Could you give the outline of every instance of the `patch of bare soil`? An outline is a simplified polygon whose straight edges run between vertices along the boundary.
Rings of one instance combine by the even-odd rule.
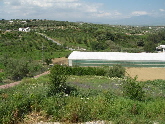
[[[61,58],[56,58],[52,60],[53,64],[68,65],[68,58],[63,57]]]
[[[136,76],[138,76],[138,79],[136,80],[141,81],[152,80],[161,79],[165,80],[165,68],[126,68],[126,73],[127,77],[128,75],[132,77],[133,78]]]

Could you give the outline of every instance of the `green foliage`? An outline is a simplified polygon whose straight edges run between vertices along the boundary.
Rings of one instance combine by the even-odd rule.
[[[124,82],[123,83],[123,91],[125,96],[131,99],[140,101],[144,100],[144,93],[146,92],[143,91],[143,87],[140,85],[138,81],[136,81],[136,77],[133,79],[129,77],[128,77],[126,81]]]
[[[23,78],[24,77],[29,77],[34,76],[35,72],[36,72],[40,71],[43,67],[38,63],[35,63],[31,60],[25,58],[17,59],[11,58],[7,58],[9,59],[4,59],[3,62],[4,66],[5,64],[5,69],[4,71],[6,74],[8,78],[15,80],[19,80]]]
[[[5,73],[7,78],[9,78],[13,80],[17,80],[21,79],[25,77],[29,77],[33,76],[37,73],[44,71],[46,67],[49,64],[51,63],[51,58],[62,57],[69,53],[67,52],[69,51],[64,51],[64,49],[51,41],[50,41],[42,36],[34,32],[26,32],[28,33],[22,32],[13,31],[11,32],[1,32],[0,37],[1,38],[0,43],[0,68],[1,70],[2,68]],[[41,60],[45,62],[46,62],[47,65],[45,65],[41,65]]]
[[[78,89],[69,94],[65,94],[47,95],[50,91],[49,86],[50,76],[45,76],[38,79],[26,79],[19,85],[15,87],[8,89],[4,90],[0,90],[0,123],[4,124],[9,123],[21,123],[25,116],[25,115],[34,111],[39,112],[41,111],[46,113],[44,119],[51,117],[51,122],[57,121],[65,123],[72,123],[87,122],[96,120],[104,120],[108,123],[123,123],[121,124],[130,123],[163,123],[165,120],[164,118],[165,114],[164,94],[162,94],[162,97],[152,97],[155,99],[143,101],[135,99],[129,99],[125,97],[122,97],[122,94],[116,94],[118,88],[113,86],[118,83],[120,84],[126,82],[138,82],[134,79],[118,79],[114,80],[107,77],[102,76],[102,78],[99,76],[90,76],[91,80],[97,80],[98,82],[96,87],[96,82],[88,80],[86,75],[83,80],[83,76],[80,77],[82,82],[78,84],[79,80],[75,78],[73,82],[74,87]],[[157,81],[141,82],[145,84],[145,88],[149,93],[152,85],[159,87],[159,89],[164,91],[163,81]],[[94,86],[93,88],[83,87],[81,84],[87,85],[87,82]],[[115,91],[114,93],[109,89],[104,89],[109,87]],[[133,85],[132,89],[138,85]],[[81,86],[77,88],[76,84]],[[153,88],[152,92],[155,92],[154,87]],[[150,89],[146,89],[146,88],[150,86]],[[60,71],[59,70],[60,74],[64,71]],[[69,77],[74,79],[75,77]],[[119,84],[115,86],[120,86]],[[101,79],[99,83],[100,77]],[[98,88],[96,91],[97,86]],[[102,85],[102,87],[99,86]]]
[[[139,82],[135,79],[128,78],[125,79],[112,77],[123,77],[125,72],[123,68],[118,65],[114,65],[113,67],[102,67],[98,68],[92,67],[71,67],[55,65],[51,70],[49,77],[45,77],[38,79],[26,79],[18,86],[4,90],[0,88],[0,123],[4,124],[11,123],[21,123],[25,115],[33,111],[43,111],[48,115],[44,118],[51,117],[52,121],[58,121],[74,123],[98,120],[107,120],[107,124],[110,121],[116,123],[165,123],[165,102],[164,98],[165,92],[165,84],[163,80]],[[121,26],[99,25],[95,24],[79,23],[66,22],[47,20],[40,20],[34,19],[33,21],[29,20],[24,24],[19,23],[19,20],[14,20],[14,24],[7,24],[8,20],[2,20],[0,27],[2,29],[0,32],[0,68],[4,72],[0,74],[0,81],[2,81],[4,77],[9,76],[13,79],[19,79],[27,76],[31,76],[43,69],[38,60],[42,60],[49,64],[51,58],[67,56],[69,51],[64,51],[62,46],[58,46],[37,33],[33,32],[34,31],[40,32],[60,42],[66,47],[71,47],[75,48],[79,47],[83,47],[93,51],[114,51],[139,52],[143,51],[152,52],[159,43],[164,43],[165,40],[164,31],[155,27],[147,33],[148,27]],[[33,31],[28,33],[15,31],[5,32],[8,29],[18,30],[19,27],[30,27]],[[68,76],[73,79],[66,83],[66,80]],[[73,77],[69,75],[79,75]],[[144,83],[144,87],[140,84]],[[84,77],[83,75],[89,75]]]
[[[88,49],[88,50],[111,51],[121,51],[121,48],[126,49],[130,52],[143,52],[144,50],[144,43],[145,45],[149,41],[153,42],[156,47],[160,42],[165,40],[165,38],[164,34],[165,30],[164,29],[159,27],[160,26],[152,26],[152,30],[147,26],[133,27],[135,26],[117,26],[101,24],[81,23],[77,23],[65,21],[43,20],[38,20],[34,19],[32,20],[23,20],[27,22],[28,23],[21,23],[22,20],[13,20],[13,23],[11,24],[8,23],[8,20],[2,21],[4,20],[0,20],[1,22],[0,28],[2,33],[0,36],[2,40],[2,41],[5,40],[6,44],[12,44],[9,39],[17,39],[17,41],[29,41],[30,37],[29,34],[36,36],[30,41],[37,41],[35,46],[31,45],[34,43],[30,42],[29,42],[25,44],[29,44],[30,47],[23,47],[21,49],[27,52],[26,48],[31,49],[30,46],[31,47],[39,49],[41,49],[42,48],[38,44],[43,43],[39,41],[45,41],[45,38],[40,36],[33,32],[39,32],[44,34],[51,38],[56,40],[68,47],[83,47]],[[30,27],[31,31],[31,32],[26,33],[20,32],[15,31],[21,27]],[[52,47],[59,49],[64,47],[58,47],[54,44],[49,45]],[[7,33],[3,33],[7,30],[11,30],[12,32]],[[111,45],[105,41],[112,41],[113,43]],[[128,50],[131,49],[133,48],[136,50]],[[140,51],[139,47],[141,47]],[[21,35],[24,34],[24,36]],[[23,46],[22,43],[21,46]]]
[[[4,78],[5,78],[5,73],[4,72],[0,72],[0,85],[2,83]]]
[[[4,90],[0,89],[0,122],[1,124],[5,124],[18,123],[24,118],[25,114],[27,114],[32,111],[37,111],[40,109],[38,105],[40,104],[41,100],[42,100],[46,97],[48,90],[47,91],[48,87],[44,84],[48,80],[44,80],[42,77],[42,80],[30,79],[24,79],[24,80],[20,85]]]
[[[51,64],[52,62],[52,58],[47,57],[46,59],[45,57],[45,61],[47,65]]]
[[[114,77],[123,78],[125,75],[125,68],[120,65],[115,65],[111,67],[109,67],[109,68],[106,74],[106,75],[110,77]]]
[[[120,78],[124,77],[125,73],[125,68],[120,65],[115,65],[111,67],[106,66],[104,67],[82,67],[76,66],[74,67],[64,66],[54,65],[57,66],[63,70],[64,71],[66,72],[62,74],[71,75],[78,75],[76,76],[91,75],[101,76],[116,77]]]
[[[66,69],[67,67],[65,66],[55,65],[51,68],[50,72],[50,76],[49,74],[50,78],[50,93],[51,95],[54,94],[58,93],[65,92],[67,87],[66,86],[66,78],[67,80]]]
[[[144,50],[147,52],[154,52],[156,49],[156,44],[155,46],[154,42],[150,41],[151,42],[147,42],[144,46]]]

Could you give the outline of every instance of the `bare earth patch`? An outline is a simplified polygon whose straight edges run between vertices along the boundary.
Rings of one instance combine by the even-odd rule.
[[[57,64],[68,65],[68,59],[64,57],[60,58],[55,58],[52,60],[53,64]]]
[[[132,78],[136,76],[137,74],[138,78],[137,80],[140,81],[152,80],[161,79],[165,80],[165,68],[126,68],[126,73],[127,71],[126,75],[128,76],[128,75],[132,77]]]

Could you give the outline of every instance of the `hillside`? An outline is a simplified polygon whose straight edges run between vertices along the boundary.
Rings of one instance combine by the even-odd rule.
[[[130,123],[139,124],[153,123],[154,124],[165,123],[165,98],[164,100],[165,92],[164,69],[151,68],[125,68],[120,65],[115,65],[111,67],[104,66],[102,67],[78,67],[62,66],[67,63],[67,56],[74,50],[97,51],[113,51],[136,52],[156,52],[155,47],[161,44],[165,44],[165,32],[164,27],[157,26],[153,27],[147,26],[143,27],[95,24],[79,22],[68,22],[48,20],[39,20],[35,19],[31,20],[24,20],[14,19],[12,23],[7,20],[0,20],[0,85],[7,84],[15,81],[19,81],[19,84],[13,87],[4,89],[0,89],[0,123],[5,124],[26,124],[50,122],[72,123],[99,122],[103,123],[126,124]],[[30,27],[31,31],[29,32],[21,32],[17,29],[21,27]],[[41,77],[35,76],[44,72],[48,73],[48,69],[50,73]],[[61,44],[58,45],[53,41],[56,41]],[[54,66],[49,64],[54,63]]]
[[[31,20],[16,20],[11,20],[13,21],[5,20],[0,20],[0,56],[1,63],[0,64],[1,74],[0,79],[2,80],[4,79],[3,75],[6,75],[7,78],[14,79],[18,80],[24,77],[33,75],[39,71],[44,71],[47,67],[42,65],[49,65],[53,58],[63,57],[67,57],[72,50],[100,51],[119,52],[155,52],[155,47],[161,44],[165,44],[165,31],[164,27],[160,26],[151,27],[147,26],[142,27],[134,26],[109,25],[101,24],[96,24],[80,22],[70,22],[47,20],[39,20],[35,19]],[[17,30],[21,27],[30,27],[30,32],[21,32]],[[55,41],[62,45],[57,45],[54,41]]]
[[[6,78],[13,80],[18,80],[23,78],[24,77],[30,77],[34,75],[44,71],[48,69],[47,65],[51,64],[51,59],[65,56],[69,54],[67,50],[65,52],[63,46],[59,45],[56,44],[39,34],[35,32],[25,32],[11,31],[9,32],[1,32],[0,37],[1,38],[0,43],[0,70],[1,68],[0,77],[0,82],[11,82],[9,81],[5,81]]]
[[[9,21],[7,20],[0,21],[1,25],[0,24],[0,29],[3,31],[9,30],[12,31],[14,30],[17,31],[19,27],[30,27],[30,28],[32,32],[39,32],[43,34],[45,34],[49,37],[61,43],[66,47],[72,47],[75,49],[82,47],[90,51],[114,51],[135,52],[151,52],[155,51],[155,47],[159,44],[164,44],[165,42],[165,38],[164,33],[165,31],[164,26],[131,26],[112,25],[100,24],[96,24],[80,22],[74,22],[46,20],[40,20],[35,19],[31,20],[13,20],[12,19],[13,23],[9,23]]]

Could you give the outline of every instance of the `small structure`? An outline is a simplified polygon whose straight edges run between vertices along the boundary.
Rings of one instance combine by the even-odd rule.
[[[10,24],[14,23],[14,21],[10,20],[9,22]]]
[[[68,58],[69,62],[69,66],[112,66],[116,64],[119,64],[123,66],[124,67],[165,67],[165,53],[133,53],[115,52],[85,52],[73,51]]]
[[[30,28],[28,27],[26,28],[19,28],[19,31],[26,32],[30,32]]]
[[[21,23],[27,23],[27,21],[21,21]]]
[[[158,50],[162,50],[162,48],[164,53],[165,51],[165,45],[159,45],[159,46],[155,48]]]

